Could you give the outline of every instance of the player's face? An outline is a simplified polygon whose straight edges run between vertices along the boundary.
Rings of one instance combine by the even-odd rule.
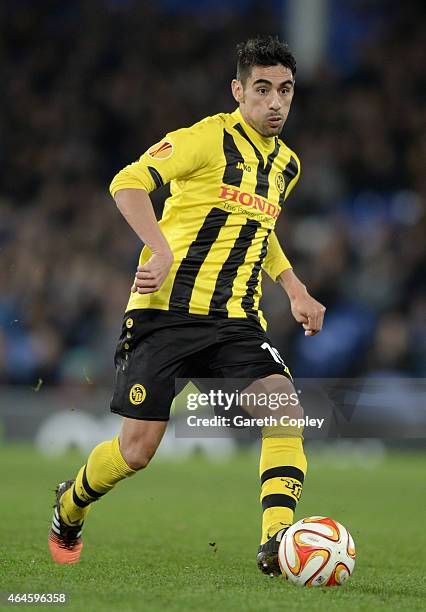
[[[264,137],[271,137],[280,134],[289,112],[294,92],[294,79],[290,69],[280,64],[275,66],[254,66],[244,86],[239,80],[232,81],[232,89],[235,99],[239,102],[242,115],[246,122]]]

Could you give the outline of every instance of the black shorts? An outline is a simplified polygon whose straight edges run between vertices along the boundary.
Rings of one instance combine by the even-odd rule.
[[[120,338],[115,355],[116,376],[114,393],[111,402],[111,411],[120,415],[141,420],[169,421],[171,404],[177,392],[175,385],[175,379],[192,380],[199,378],[212,379],[222,378],[255,380],[273,374],[290,375],[279,354],[272,346],[259,322],[253,319],[233,318],[219,318],[149,309],[136,309],[125,314]]]

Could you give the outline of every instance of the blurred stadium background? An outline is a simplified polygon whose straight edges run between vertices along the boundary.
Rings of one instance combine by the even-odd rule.
[[[256,33],[277,33],[289,41],[298,61],[296,95],[283,138],[301,157],[303,175],[281,216],[277,231],[286,252],[313,295],[327,306],[325,330],[314,339],[306,338],[292,319],[285,296],[270,281],[265,281],[263,308],[268,318],[270,334],[296,376],[423,378],[426,372],[426,298],[424,288],[425,241],[426,149],[425,24],[423,3],[373,0],[232,0],[158,0],[154,3],[125,0],[69,1],[3,1],[0,7],[0,62],[2,78],[0,145],[0,390],[0,420],[3,440],[38,439],[43,446],[77,444],[85,448],[117,427],[117,420],[107,413],[113,378],[113,353],[140,246],[109,197],[108,186],[113,174],[168,132],[218,112],[234,110],[229,84],[235,73],[235,43]],[[164,189],[153,196],[158,214],[167,193]]]
[[[302,159],[302,177],[278,222],[278,235],[298,274],[327,309],[325,330],[315,338],[306,338],[292,318],[283,292],[266,279],[263,304],[272,338],[297,377],[387,379],[393,409],[425,426],[425,403],[408,403],[407,386],[414,379],[424,384],[426,343],[424,273],[425,255],[426,63],[424,2],[412,0],[155,0],[99,0],[58,2],[54,0],[4,0],[0,4],[0,459],[2,470],[2,543],[0,555],[0,591],[67,592],[72,610],[282,610],[297,611],[424,610],[424,449],[424,440],[332,440],[308,443],[309,473],[297,516],[331,515],[351,529],[360,554],[354,579],[340,591],[286,590],[285,584],[259,576],[254,564],[260,514],[256,453],[246,448],[237,453],[232,438],[195,440],[176,437],[171,427],[150,470],[106,496],[90,518],[83,561],[78,567],[52,567],[45,547],[54,485],[72,474],[94,444],[115,434],[120,422],[108,409],[114,376],[113,354],[140,247],[109,196],[107,187],[113,175],[168,131],[235,107],[228,86],[235,73],[235,43],[257,33],[276,33],[288,40],[298,60],[296,98],[283,137]],[[167,191],[153,195],[159,215]],[[193,455],[201,446],[207,456]],[[380,418],[372,406],[371,420]]]

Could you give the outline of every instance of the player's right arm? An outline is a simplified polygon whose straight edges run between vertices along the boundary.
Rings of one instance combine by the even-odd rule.
[[[110,191],[121,213],[138,236],[152,252],[151,258],[142,266],[138,266],[132,292],[149,293],[159,290],[167,275],[173,262],[173,253],[156,219],[149,193],[174,179],[182,179],[200,170],[209,163],[212,148],[207,141],[216,137],[218,126],[217,122],[210,119],[206,119],[188,128],[184,128],[166,135],[164,139],[147,150],[139,160],[127,166],[115,176],[110,186]]]
[[[152,254],[149,260],[143,266],[138,266],[133,285],[131,290],[142,294],[157,291],[161,286],[167,276],[173,261],[173,254],[167,241],[161,230],[156,218],[150,197],[147,191],[143,189],[125,188],[117,191],[114,197],[118,208],[126,220],[138,236],[148,247]]]

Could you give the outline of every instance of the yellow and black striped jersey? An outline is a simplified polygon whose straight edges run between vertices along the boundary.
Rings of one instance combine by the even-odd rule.
[[[126,167],[115,176],[110,187],[111,195],[124,188],[139,188],[150,192],[170,181],[171,196],[166,200],[160,226],[174,254],[174,262],[168,276],[160,289],[150,294],[131,293],[127,309],[147,308],[216,316],[259,318],[265,327],[265,322],[259,308],[261,293],[261,270],[264,269],[275,281],[280,273],[291,266],[281,249],[273,229],[285,200],[296,183],[300,173],[300,163],[296,155],[278,137],[264,138],[247,124],[238,109],[232,113],[208,117],[190,127],[168,133],[163,140],[149,148],[138,161]],[[141,252],[140,263],[145,263],[152,254],[146,245]]]

